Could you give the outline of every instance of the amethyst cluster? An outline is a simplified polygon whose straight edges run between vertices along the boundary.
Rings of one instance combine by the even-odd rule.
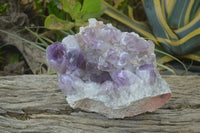
[[[160,107],[168,101],[171,95],[170,89],[165,81],[161,77],[156,68],[156,63],[154,51],[154,45],[152,41],[146,41],[137,34],[133,32],[129,33],[127,32],[123,32],[109,24],[106,25],[102,22],[95,19],[89,19],[89,26],[81,27],[79,33],[75,35],[70,35],[63,39],[62,42],[57,42],[51,45],[47,49],[47,62],[57,73],[59,82],[59,86],[66,95],[66,99],[72,108],[81,108],[85,110],[98,112],[107,116],[110,118],[122,118],[126,116],[133,116],[148,111],[152,111]]]

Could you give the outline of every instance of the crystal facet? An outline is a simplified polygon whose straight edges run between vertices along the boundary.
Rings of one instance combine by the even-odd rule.
[[[47,62],[57,73],[59,82],[59,86],[66,95],[67,96],[66,100],[72,108],[80,108],[84,110],[98,112],[110,118],[122,118],[135,115],[149,111],[153,111],[165,104],[171,96],[171,92],[168,85],[161,77],[156,67],[156,61],[154,51],[154,46],[153,42],[149,40],[147,41],[134,32],[129,33],[127,32],[123,32],[109,24],[104,24],[100,21],[96,21],[96,19],[89,19],[89,26],[83,27],[80,28],[80,32],[74,36],[70,35],[64,38],[61,43],[57,42],[51,45],[47,49]]]

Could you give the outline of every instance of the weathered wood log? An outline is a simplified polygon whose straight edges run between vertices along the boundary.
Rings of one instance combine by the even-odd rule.
[[[86,112],[78,109],[72,110],[65,100],[65,96],[58,87],[56,76],[42,75],[26,75],[22,76],[12,76],[0,77],[0,132],[49,132],[80,133],[104,133],[108,132],[117,133],[149,132],[184,132],[189,133],[196,132],[200,132],[200,76],[163,76],[169,84],[172,90],[172,97],[168,103],[161,108],[151,113],[142,114],[134,117],[121,119],[109,119],[96,113]]]

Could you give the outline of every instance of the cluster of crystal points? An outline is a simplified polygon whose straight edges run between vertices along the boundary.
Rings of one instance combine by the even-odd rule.
[[[95,19],[89,19],[89,26],[80,28],[80,33],[74,35],[70,35],[63,39],[62,42],[58,42],[51,45],[47,48],[47,62],[57,73],[59,81],[59,86],[64,93],[66,94],[68,103],[74,108],[78,107],[87,110],[101,113],[111,118],[122,118],[126,116],[133,116],[148,111],[152,111],[160,107],[167,102],[171,95],[170,89],[165,81],[161,77],[156,68],[156,64],[154,50],[154,45],[152,41],[147,41],[140,37],[135,33],[122,32],[118,29],[109,24],[106,25],[102,22]]]

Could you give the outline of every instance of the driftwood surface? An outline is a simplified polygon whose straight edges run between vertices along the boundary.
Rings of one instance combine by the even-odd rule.
[[[96,113],[82,111],[79,109],[72,110],[65,100],[65,96],[58,87],[57,83],[57,79],[55,75],[24,75],[22,76],[8,76],[0,77],[0,133],[9,132],[54,132],[58,133],[62,132],[67,133],[104,133],[108,132],[115,133],[152,132],[176,132],[180,133],[185,132],[185,133],[200,132],[200,76],[163,76],[169,84],[172,91],[172,97],[168,103],[161,108],[151,113],[142,114],[134,117],[121,119],[109,119]]]

